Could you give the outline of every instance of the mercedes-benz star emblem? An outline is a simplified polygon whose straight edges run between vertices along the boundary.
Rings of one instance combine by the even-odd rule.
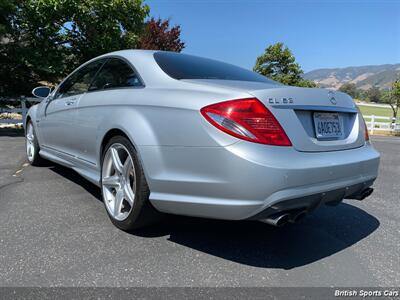
[[[336,99],[335,98],[335,93],[333,91],[329,91],[328,94],[329,99],[332,104],[336,105],[337,103]]]

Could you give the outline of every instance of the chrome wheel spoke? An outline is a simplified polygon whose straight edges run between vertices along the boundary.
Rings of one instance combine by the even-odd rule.
[[[123,165],[123,172],[122,172],[126,178],[128,173],[129,175],[129,172],[132,167],[132,162],[130,158],[130,156],[128,156]]]
[[[118,188],[120,185],[120,180],[118,176],[116,175],[111,175],[113,176],[108,176],[103,178],[102,180],[102,184],[106,187],[111,188]]]
[[[111,152],[112,162],[115,169],[117,171],[120,173],[124,172],[123,171],[123,166],[120,159],[118,152],[119,151],[115,148],[111,147]]]
[[[128,184],[125,184],[124,188],[125,192],[125,197],[126,201],[128,201],[131,206],[132,206],[134,202],[134,198],[135,196],[131,188]]]
[[[134,201],[135,195],[134,193],[135,189],[135,185],[134,178],[135,180],[133,165],[131,158],[128,156],[124,164],[124,171],[123,176],[124,174],[124,182],[125,198],[129,203],[132,207]],[[133,182],[131,182],[131,179],[133,179]]]
[[[124,190],[125,189],[121,188],[119,189],[118,189],[115,196],[114,205],[114,216],[116,217],[121,214],[121,211],[124,198]]]

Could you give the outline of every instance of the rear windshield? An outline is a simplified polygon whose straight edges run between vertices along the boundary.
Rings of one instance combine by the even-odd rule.
[[[270,83],[275,83],[275,82],[263,76],[249,70],[225,63],[210,59],[189,55],[170,52],[157,52],[153,54],[157,63],[166,74],[175,79],[210,79],[227,80],[248,81]]]

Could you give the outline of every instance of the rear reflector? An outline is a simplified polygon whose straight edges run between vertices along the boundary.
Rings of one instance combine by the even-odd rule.
[[[366,124],[365,120],[363,117],[364,126],[365,130],[364,128],[364,133],[365,141],[369,141],[369,137],[368,128]]]
[[[241,139],[257,143],[280,146],[290,146],[292,145],[285,132],[277,120],[269,110],[256,98],[251,98],[247,99],[243,99],[227,101],[214,104],[204,107],[200,111],[206,120],[219,129],[231,135]]]

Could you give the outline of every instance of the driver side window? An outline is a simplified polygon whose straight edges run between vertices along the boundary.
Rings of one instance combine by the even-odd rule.
[[[93,62],[81,68],[68,77],[62,84],[56,93],[54,99],[66,97],[84,93],[88,91],[90,85],[94,77],[99,69],[103,64],[105,60],[101,59]]]

